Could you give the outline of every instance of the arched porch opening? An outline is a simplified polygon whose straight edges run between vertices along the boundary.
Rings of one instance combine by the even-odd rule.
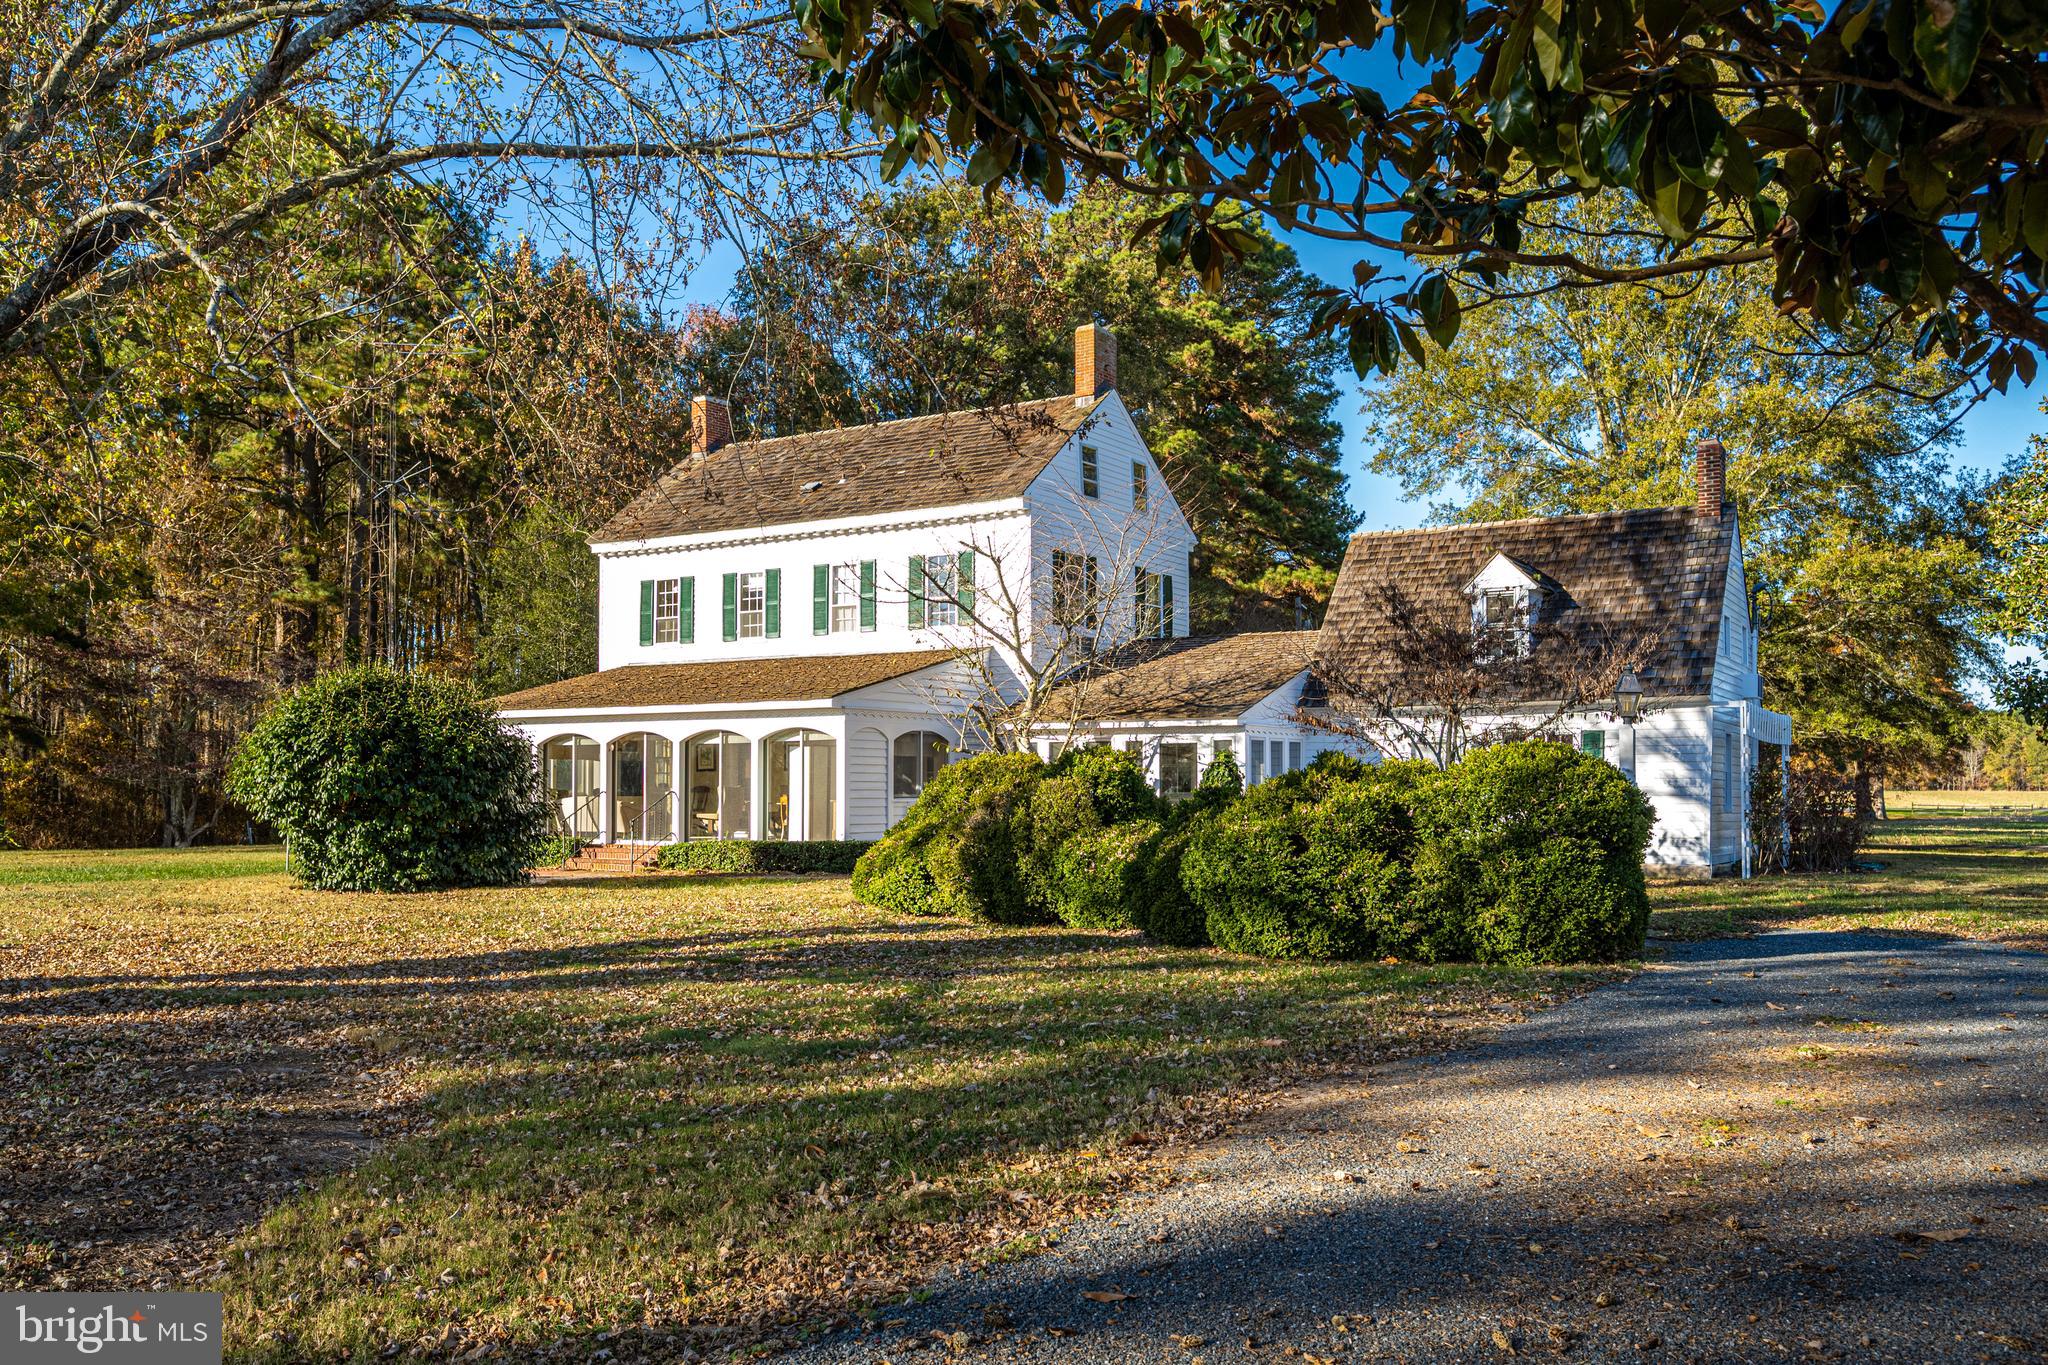
[[[541,747],[541,774],[545,798],[551,807],[550,822],[557,832],[587,841],[602,838],[600,747],[593,739],[579,735],[563,735],[546,740]]]
[[[684,742],[682,782],[682,836],[685,840],[730,839],[751,837],[752,750],[747,740],[734,732],[716,731],[695,735]]]
[[[667,738],[647,731],[618,737],[611,742],[612,834],[616,841],[665,842],[673,838],[676,815],[673,744]]]
[[[766,826],[763,837],[775,840],[835,839],[837,827],[837,742],[825,733],[807,728],[779,732],[763,741],[765,782]]]

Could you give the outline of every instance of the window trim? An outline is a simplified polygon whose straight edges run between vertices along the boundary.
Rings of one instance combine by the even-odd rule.
[[[736,639],[767,639],[767,608],[768,588],[766,571],[739,572],[736,577]],[[748,604],[750,585],[759,595],[758,606],[750,608]],[[753,616],[755,629],[749,629],[750,611]]]
[[[830,634],[857,633],[861,628],[863,595],[861,562],[854,561],[828,565],[828,592],[827,596],[828,630]]]

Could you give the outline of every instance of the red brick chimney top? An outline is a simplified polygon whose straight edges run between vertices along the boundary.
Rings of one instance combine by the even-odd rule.
[[[733,434],[730,407],[726,400],[702,395],[692,397],[690,450],[693,457],[701,458],[732,442]]]
[[[1712,437],[1698,441],[1696,448],[1695,474],[1697,495],[1696,513],[1704,519],[1717,520],[1721,517],[1726,500],[1726,453],[1720,442]]]
[[[1115,335],[1106,327],[1091,322],[1077,328],[1074,335],[1075,397],[1082,400],[1094,399],[1114,389],[1117,383],[1117,353]]]

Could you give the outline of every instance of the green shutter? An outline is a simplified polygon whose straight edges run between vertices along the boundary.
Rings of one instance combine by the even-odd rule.
[[[910,559],[907,578],[908,586],[908,623],[911,629],[923,628],[925,615],[925,568],[922,556],[914,556]]]
[[[781,621],[781,569],[768,569],[765,575],[765,637],[770,638],[779,638]]]
[[[822,564],[814,566],[814,596],[813,629],[816,636],[830,633],[830,604],[831,566]]]
[[[686,644],[694,643],[694,577],[683,577],[679,583],[679,641]]]
[[[964,625],[974,609],[974,582],[975,554],[971,549],[958,552],[957,563],[956,597],[959,605],[959,615]]]
[[[1170,574],[1160,575],[1161,591],[1161,625],[1160,634],[1162,638],[1172,638],[1175,632],[1174,593],[1174,577]]]
[[[737,640],[738,635],[738,574],[728,573],[723,576],[723,639],[728,642]]]
[[[653,645],[654,639],[655,580],[642,580],[640,584],[640,645],[645,646]]]
[[[860,609],[859,622],[861,631],[871,632],[877,628],[877,561],[863,561],[860,565]]]

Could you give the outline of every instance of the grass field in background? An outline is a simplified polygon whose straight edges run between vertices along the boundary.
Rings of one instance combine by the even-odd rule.
[[[1652,935],[1700,938],[1767,928],[1842,929],[1871,926],[1956,934],[2048,950],[2048,810],[2011,817],[1981,812],[1888,819],[1877,826],[1863,856],[1879,870],[1838,874],[1797,874],[1742,881],[1670,882],[1652,886]]]
[[[186,849],[142,848],[138,849],[39,851],[0,850],[0,888],[35,885],[64,885],[94,882],[174,881],[189,882],[248,876],[274,876],[285,872],[286,857],[281,846],[223,846]]]
[[[1607,972],[1284,963],[1150,945],[1135,935],[912,920],[857,905],[842,878],[647,878],[402,897],[305,892],[240,850],[230,853],[0,856],[0,1085],[38,1100],[0,1119],[0,1288],[211,1286],[227,1293],[231,1359],[355,1358],[496,1349],[502,1359],[588,1359],[600,1341],[627,1355],[760,1341],[902,1293],[936,1265],[1011,1254],[1145,1173],[1149,1153],[1259,1100],[1266,1080],[1451,1045]]]
[[[1885,795],[1887,808],[1893,815],[1931,811],[1969,811],[1987,808],[1999,808],[2017,811],[2048,810],[2048,791],[2033,790],[1933,791],[1887,791]]]

